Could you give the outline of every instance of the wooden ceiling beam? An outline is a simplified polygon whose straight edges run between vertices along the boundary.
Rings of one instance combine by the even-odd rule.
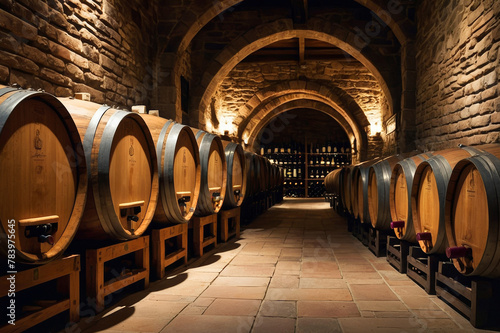
[[[303,63],[305,60],[305,38],[303,37],[299,37],[299,63]]]

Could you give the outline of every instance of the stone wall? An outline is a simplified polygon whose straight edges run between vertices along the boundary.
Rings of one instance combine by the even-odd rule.
[[[498,142],[500,133],[500,100],[498,93],[500,70],[500,1],[492,0],[465,0],[445,1],[423,0],[418,8],[417,53],[417,111],[416,116],[417,138],[417,148],[425,150],[436,150],[456,146],[460,143],[470,145]]]
[[[123,0],[80,0],[58,0],[0,0],[0,70],[0,84],[18,84],[24,88],[42,89],[58,96],[71,96],[76,92],[89,92],[94,102],[127,107],[136,104],[148,104],[151,97],[152,87],[153,63],[156,52],[157,29],[157,1]]]

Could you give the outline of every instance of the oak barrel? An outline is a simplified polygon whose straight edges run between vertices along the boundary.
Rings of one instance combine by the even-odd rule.
[[[362,223],[371,223],[369,214],[368,209],[368,174],[370,166],[380,160],[380,158],[377,158],[358,164],[354,167],[352,171],[351,188],[351,201],[353,214],[355,218],[359,218]]]
[[[228,141],[223,141],[224,148],[227,167],[227,174],[226,193],[224,199],[223,207],[227,209],[240,206],[242,203],[245,197],[247,181],[247,177],[245,155],[241,145]]]
[[[344,173],[342,181],[341,192],[340,196],[342,204],[345,208],[350,214],[353,214],[351,197],[352,175],[352,171],[354,167],[355,166],[350,166],[344,167]]]
[[[404,159],[404,155],[393,155],[382,160],[374,164],[369,168],[368,183],[368,209],[371,223],[374,228],[381,230],[391,230],[390,222],[391,222],[389,197],[390,187],[390,182],[392,171],[396,163]]]
[[[271,167],[269,162],[265,157],[258,155],[256,155],[258,162],[260,165],[259,172],[258,172],[256,181],[259,183],[259,192],[263,193],[268,191],[269,189],[270,171],[270,167]]]
[[[156,208],[159,191],[159,183],[156,153],[152,137],[143,119],[137,114],[86,101],[67,98],[59,99],[68,110],[77,125],[83,144],[87,165],[89,184],[89,189],[85,211],[77,235],[78,239],[90,239],[99,240],[106,239],[127,240],[139,237],[146,231],[153,217]]]
[[[477,275],[490,278],[500,278],[500,144],[491,144],[472,148],[477,149],[477,155],[459,161],[453,169],[446,194],[445,223],[447,238],[449,245],[446,254],[453,259],[454,264],[458,271],[465,275]]]
[[[395,165],[391,175],[391,179],[389,197],[391,217],[392,221],[391,226],[394,231],[397,238],[410,242],[416,243],[415,232],[414,230],[411,206],[411,192],[415,171],[418,165],[432,156],[431,151],[407,158],[399,162]]]
[[[453,148],[435,152],[433,156],[419,164],[415,172],[412,186],[411,197],[413,223],[417,241],[419,245],[426,254],[440,254],[444,253],[447,245],[446,233],[444,224],[445,200],[447,188],[453,167],[461,160],[474,154],[473,150],[465,146],[460,146],[460,148]]]
[[[154,222],[162,224],[175,223],[188,223],[192,217],[196,208],[198,202],[200,186],[201,170],[198,145],[193,132],[190,127],[175,122],[164,118],[145,114],[141,114],[148,127],[152,135],[156,148],[156,153],[158,157],[158,166],[160,178],[160,196],[154,217]]]
[[[257,155],[253,153],[249,152],[244,152],[245,156],[247,175],[247,185],[245,198],[244,202],[251,202],[254,198],[260,191],[260,183],[258,179],[260,172],[261,163]]]
[[[61,256],[76,234],[84,209],[87,190],[87,172],[81,139],[75,124],[64,106],[52,95],[43,92],[0,86],[0,183],[2,187],[0,198],[0,235],[1,241],[0,254],[18,263],[35,264],[42,264]]]
[[[342,181],[342,177],[344,169],[343,168],[339,168],[334,170],[327,174],[327,175],[324,180],[324,184],[326,189],[326,193],[330,194],[339,195],[340,195],[341,191]]]
[[[227,166],[225,156],[224,148],[220,137],[197,129],[192,129],[198,144],[200,158],[201,172],[199,197],[195,212],[196,216],[204,216],[217,213],[222,207],[226,191],[227,177]]]

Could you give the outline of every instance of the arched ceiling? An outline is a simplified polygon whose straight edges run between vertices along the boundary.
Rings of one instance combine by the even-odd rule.
[[[324,96],[303,88],[287,92],[288,101],[276,105],[276,109],[289,102],[297,104],[315,101],[329,107],[344,119],[338,119],[339,123],[349,124],[345,131],[364,137],[376,128],[380,131],[385,120],[400,109],[401,97],[401,46],[412,40],[414,33],[414,25],[412,21],[413,0],[402,5],[399,1],[371,0],[278,0],[273,2],[258,0],[221,0],[216,2],[206,2],[192,1],[179,21],[169,33],[166,50],[175,54],[174,73],[177,98],[176,105],[180,104],[180,76],[187,76],[191,84],[189,102],[189,121],[191,125],[220,132],[228,128],[236,128],[232,135],[243,139],[243,133],[254,133],[273,112],[269,106],[274,104],[261,98],[270,87],[288,81],[302,81],[309,86],[315,84],[322,87]],[[253,84],[249,83],[252,87],[230,95],[227,88],[237,73],[247,66],[265,68],[267,54],[274,57],[291,68],[298,75],[280,79],[269,79]],[[328,68],[322,72],[300,71],[309,66]],[[359,69],[346,75],[348,66],[338,66],[343,61]],[[294,48],[292,44],[297,44],[297,59],[293,59]],[[187,62],[192,66],[187,73],[184,68]],[[338,103],[339,99],[350,99],[349,103]],[[338,79],[349,74],[351,81]],[[356,82],[355,75],[367,78]],[[184,118],[178,114],[177,119]]]

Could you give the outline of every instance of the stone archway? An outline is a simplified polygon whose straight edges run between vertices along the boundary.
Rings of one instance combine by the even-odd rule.
[[[259,91],[239,110],[240,120],[238,123],[238,133],[241,134],[251,120],[259,116],[274,106],[296,99],[298,94],[305,98],[318,100],[336,109],[350,123],[352,127],[364,127],[369,125],[367,118],[363,111],[350,96],[346,94],[339,88],[335,89],[329,86],[325,86],[315,82],[300,80],[288,81],[279,83]]]
[[[290,110],[305,108],[318,111],[327,114],[340,124],[348,136],[351,143],[356,141],[356,147],[358,154],[358,160],[362,160],[366,158],[367,153],[366,149],[367,145],[367,138],[366,133],[351,125],[336,109],[322,102],[315,100],[302,99],[298,100],[292,100],[280,105],[266,113],[264,117],[260,119],[256,125],[249,131],[248,138],[246,141],[251,148],[258,140],[258,136],[262,129],[273,119]]]
[[[200,83],[191,100],[191,124],[204,128],[205,124],[203,117],[218,86],[233,68],[245,57],[257,50],[278,40],[299,37],[321,40],[337,46],[356,58],[372,73],[379,83],[388,102],[390,115],[394,113],[393,104],[397,109],[397,104],[393,103],[393,95],[398,101],[400,92],[398,81],[394,79],[393,72],[388,64],[374,54],[370,54],[364,49],[365,45],[359,49],[351,44],[355,36],[344,28],[321,19],[313,19],[309,21],[309,26],[303,30],[294,30],[292,20],[279,20],[272,23],[257,27],[234,41],[222,51],[210,64],[203,75]]]

